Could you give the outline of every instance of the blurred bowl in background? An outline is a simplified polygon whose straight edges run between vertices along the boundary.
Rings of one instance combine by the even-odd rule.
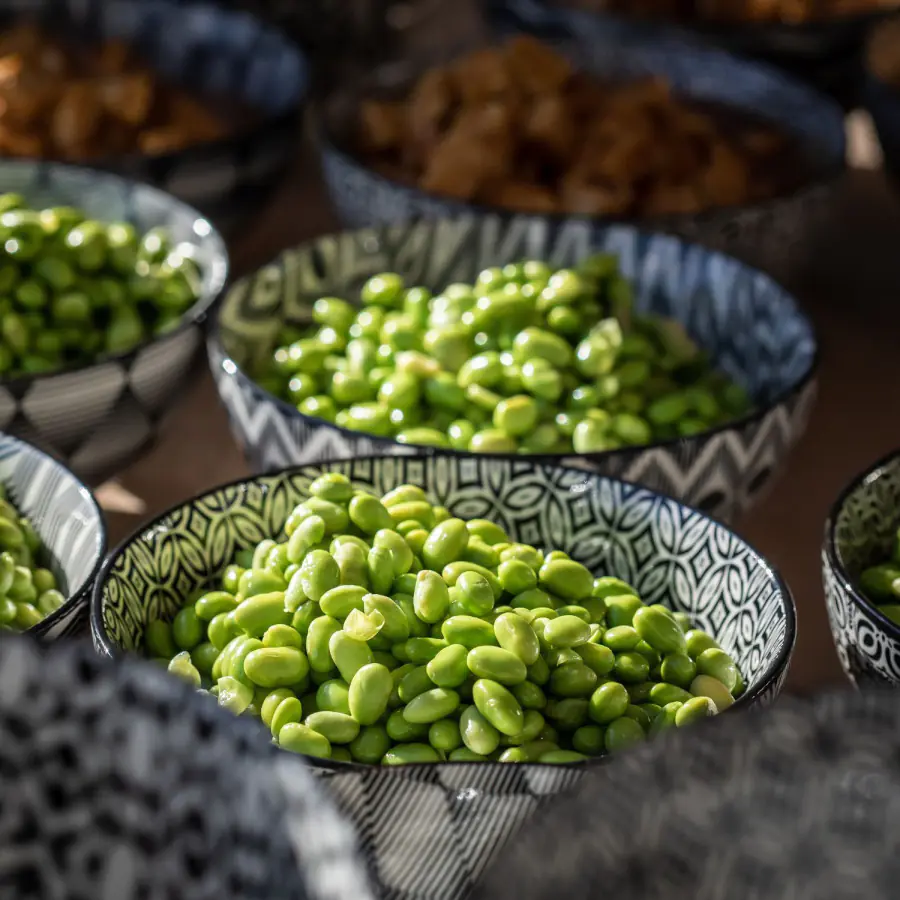
[[[61,460],[89,483],[96,484],[115,473],[153,441],[160,419],[183,392],[202,340],[205,318],[224,287],[228,272],[228,256],[223,240],[213,226],[195,210],[155,188],[98,171],[52,163],[0,160],[0,192],[17,192],[33,207],[74,206],[100,222],[128,221],[142,233],[157,226],[165,227],[175,243],[190,243],[202,277],[199,299],[185,314],[179,326],[124,353],[103,357],[93,364],[72,369],[0,380],[0,430],[25,439]]]
[[[849,111],[859,102],[863,78],[863,49],[869,30],[880,21],[895,12],[895,8],[885,8],[809,18],[803,21],[789,22],[774,19],[770,21],[718,21],[711,19],[655,21],[658,26],[681,32],[685,37],[694,37],[733,53],[760,60],[784,70],[831,96]],[[590,4],[577,1],[563,4],[549,0],[485,0],[488,19],[502,19],[507,9],[527,17],[541,15],[543,11],[576,8],[586,12]],[[610,13],[589,11],[587,15],[595,20],[581,19],[578,26],[602,30],[610,18],[617,18]]]
[[[150,69],[166,83],[207,104],[210,111],[221,115],[227,131],[221,138],[191,144],[170,152],[130,153],[78,160],[161,188],[200,210],[222,231],[231,234],[263,205],[296,156],[300,132],[301,111],[308,89],[309,75],[304,55],[285,35],[244,12],[230,12],[210,3],[169,0],[29,0],[24,6],[20,3],[0,3],[0,22],[9,29],[27,17],[77,45],[91,49],[116,40],[135,50]]]
[[[340,233],[301,245],[234,285],[219,307],[208,342],[210,365],[234,434],[253,470],[265,472],[301,463],[376,453],[450,454],[461,459],[479,460],[478,454],[413,446],[341,428],[327,421],[305,415],[259,386],[250,375],[272,351],[282,322],[309,323],[312,305],[320,296],[337,295],[355,302],[364,280],[385,270],[401,274],[409,285],[423,285],[437,293],[451,282],[473,283],[480,269],[528,258],[546,260],[560,266],[571,265],[602,249],[619,255],[621,273],[635,285],[635,309],[677,318],[718,367],[748,390],[756,405],[751,415],[695,436],[652,445],[578,456],[558,454],[516,458],[575,465],[641,483],[726,520],[735,519],[758,499],[804,430],[814,396],[818,351],[813,328],[790,295],[767,276],[725,256],[665,235],[644,233],[630,226],[600,226],[572,220],[560,228],[550,228],[542,217],[490,217],[443,220]]]
[[[823,577],[829,621],[838,657],[847,676],[858,687],[900,684],[900,625],[882,612],[860,589],[858,579],[863,570],[890,558],[900,521],[900,451],[896,451],[853,479],[837,498],[826,521],[822,558]]]
[[[900,18],[896,18],[883,24],[874,30],[867,45],[865,61],[866,65],[863,105],[872,117],[882,149],[885,168],[895,179],[900,177]]]
[[[791,137],[803,148],[805,167],[801,186],[773,199],[730,208],[713,208],[697,213],[641,219],[643,227],[672,232],[737,256],[787,281],[807,264],[806,247],[810,233],[828,204],[834,184],[845,169],[844,117],[838,105],[782,72],[683,40],[668,32],[614,20],[595,33],[584,22],[591,15],[557,10],[535,20],[509,14],[498,34],[530,33],[565,54],[580,70],[614,80],[631,80],[653,75],[666,79],[677,97],[745,116]],[[349,129],[359,116],[360,95],[347,91],[334,97],[322,117],[322,155],[325,179],[342,222],[351,228],[466,212],[509,214],[497,208],[487,209],[429,193],[379,173],[352,150],[353,142]],[[559,228],[577,216],[545,214],[548,229]],[[420,72],[408,71],[405,85]]]
[[[0,483],[19,514],[29,520],[38,534],[48,558],[35,560],[52,571],[67,602],[27,631],[31,635],[50,640],[83,633],[87,621],[90,593],[106,553],[106,528],[102,514],[91,493],[72,472],[38,449],[9,435],[0,434]]]

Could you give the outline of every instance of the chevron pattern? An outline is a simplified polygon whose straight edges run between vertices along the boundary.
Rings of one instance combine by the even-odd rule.
[[[158,226],[166,227],[176,243],[190,243],[203,273],[201,296],[179,329],[128,352],[82,368],[58,374],[19,378],[0,382],[0,431],[15,435],[46,450],[94,485],[117,471],[153,439],[159,420],[171,405],[189,373],[202,340],[202,321],[224,286],[228,268],[227,250],[219,234],[193,209],[154,189],[95,171],[52,164],[2,160],[0,170],[5,189],[19,192],[35,207],[70,205],[84,209],[90,216],[104,221],[129,220],[142,232]]]
[[[311,465],[221,488],[173,510],[138,534],[110,559],[105,581],[95,588],[92,621],[95,643],[101,653],[141,649],[143,631],[151,618],[174,616],[187,596],[224,569],[237,551],[281,530],[289,512],[307,495],[310,482],[325,471],[341,471],[358,487],[379,494],[406,482],[422,485],[433,501],[447,506],[453,514],[495,520],[517,540],[567,551],[599,574],[615,574],[633,583],[647,602],[663,602],[687,612],[734,656],[749,687],[738,708],[770,703],[780,691],[794,643],[794,608],[785,588],[764,560],[728,529],[660,494],[588,473],[516,459],[434,456],[386,456]],[[590,767],[449,765],[386,769],[334,764],[323,770],[331,793],[357,830],[369,866],[386,900],[452,900],[466,895],[486,867],[550,798],[587,780]]]
[[[896,453],[856,478],[838,500],[826,526],[825,544],[822,555],[823,582],[830,627],[839,659],[850,680],[859,687],[900,685],[900,627],[881,615],[856,587],[855,580],[864,568],[882,561],[890,555],[898,528],[900,512],[900,453]]]
[[[13,437],[0,434],[0,481],[13,505],[32,523],[50,557],[43,562],[53,571],[68,602],[32,629],[31,633],[42,638],[55,639],[76,633],[87,619],[90,592],[106,552],[106,531],[101,512],[92,495],[71,472],[39,450]]]
[[[233,287],[219,309],[217,325],[208,345],[211,368],[237,440],[255,472],[274,471],[285,466],[378,453],[407,454],[411,449],[390,441],[351,432],[301,414],[256,386],[245,373],[270,351],[282,321],[308,322],[313,301],[328,294],[352,298],[365,278],[384,270],[399,271],[411,283],[422,283],[436,291],[450,282],[472,280],[481,268],[531,256],[567,266],[597,250],[616,252],[624,274],[635,283],[637,308],[680,319],[721,368],[749,389],[762,409],[755,416],[717,431],[664,445],[576,457],[555,457],[554,461],[636,481],[731,522],[747,510],[767,488],[805,427],[815,395],[813,372],[817,350],[812,328],[791,297],[772,280],[734,260],[669,236],[648,235],[626,226],[600,227],[577,221],[552,230],[542,218],[489,218],[434,221],[349,232],[303,245]]]

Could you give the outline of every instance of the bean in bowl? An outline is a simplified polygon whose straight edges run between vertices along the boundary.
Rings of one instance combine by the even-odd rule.
[[[290,513],[280,540],[265,539],[228,566],[216,588],[189,600],[170,624],[159,618],[147,623],[145,649],[233,712],[260,716],[281,748],[321,758],[390,765],[450,761],[570,763],[619,751],[671,727],[681,727],[729,708],[745,686],[733,659],[687,617],[658,604],[645,605],[630,585],[615,577],[594,578],[589,569],[560,550],[547,552],[513,540],[491,520],[462,520],[430,502],[422,488],[402,484],[381,497],[354,488],[348,476],[332,471],[311,482],[310,496]]]
[[[150,338],[173,329],[199,297],[201,276],[190,244],[174,245],[165,229],[154,228],[141,235],[133,225],[123,222],[107,224],[88,218],[83,211],[68,206],[31,210],[19,194],[0,194],[0,375],[7,377],[48,372],[91,363],[100,356],[127,352]]]
[[[271,362],[259,376],[260,383],[305,414],[328,420],[342,427],[412,444],[479,452],[520,453],[593,453],[698,434],[750,412],[748,393],[713,367],[679,322],[658,315],[633,313],[631,284],[621,275],[615,255],[597,254],[573,269],[557,269],[535,260],[482,270],[473,285],[453,283],[434,298],[424,287],[406,287],[401,277],[389,272],[370,278],[361,289],[362,309],[336,297],[321,297],[312,308],[313,324],[305,329],[285,326]]]

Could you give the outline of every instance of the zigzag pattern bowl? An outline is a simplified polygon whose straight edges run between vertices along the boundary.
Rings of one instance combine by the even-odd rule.
[[[228,271],[228,257],[223,240],[210,223],[190,207],[152,187],[93,170],[48,163],[4,160],[0,162],[0,190],[20,192],[34,206],[73,206],[102,221],[128,220],[141,232],[160,225],[168,230],[176,242],[192,243],[202,274],[201,295],[176,329],[124,353],[110,356],[85,367],[0,381],[0,429],[28,440],[60,459],[90,483],[98,483],[121,468],[153,440],[159,420],[173,402],[190,371],[200,345],[206,315],[224,287]]]
[[[646,485],[730,521],[756,501],[804,429],[813,398],[817,349],[813,329],[792,298],[768,277],[734,260],[668,236],[645,233],[628,226],[598,227],[585,222],[570,222],[560,229],[550,229],[542,218],[514,217],[431,221],[343,233],[304,244],[234,285],[219,308],[208,344],[211,368],[234,433],[254,471],[269,471],[294,464],[373,453],[448,452],[408,446],[346,430],[322,420],[308,417],[260,388],[246,373],[271,350],[280,322],[309,322],[312,303],[323,294],[357,298],[361,282],[380,271],[398,271],[411,282],[437,290],[454,281],[472,281],[482,268],[532,256],[568,266],[599,249],[618,253],[623,273],[635,283],[637,308],[678,318],[720,366],[752,392],[759,411],[737,422],[694,437],[641,448],[571,457],[547,456],[535,459],[582,466]]]
[[[859,687],[900,684],[900,625],[887,618],[857,588],[857,579],[862,570],[889,558],[900,521],[900,451],[896,451],[853,479],[837,499],[826,522],[822,556],[822,569],[829,623],[839,659],[849,679]]]
[[[80,632],[87,618],[89,596],[106,551],[106,530],[102,515],[90,491],[66,468],[38,449],[9,435],[0,434],[0,482],[14,506],[30,521],[40,536],[49,557],[41,562],[52,570],[67,598],[66,603],[28,632],[42,638],[54,639]]]
[[[176,507],[142,529],[110,556],[94,589],[91,616],[92,634],[99,653],[142,650],[145,625],[154,617],[172,618],[187,596],[224,570],[236,552],[280,531],[293,507],[307,496],[310,482],[325,471],[341,471],[358,487],[379,494],[406,482],[421,485],[431,498],[461,517],[492,519],[516,540],[565,550],[599,574],[614,574],[634,584],[646,602],[661,602],[686,612],[735,657],[748,687],[733,709],[737,711],[773,702],[785,678],[795,638],[795,610],[789,592],[775,571],[750,547],[727,528],[673,500],[639,487],[582,471],[501,458],[387,456],[331,462],[289,470],[225,486]],[[328,770],[329,789],[355,824],[384,899],[466,897],[479,873],[547,799],[587,777],[593,765],[440,764],[394,769],[333,762]]]

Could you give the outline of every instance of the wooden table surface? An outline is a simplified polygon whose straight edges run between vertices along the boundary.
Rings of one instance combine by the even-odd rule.
[[[900,333],[900,205],[878,170],[857,169],[850,171],[836,198],[832,219],[815,255],[814,272],[794,289],[819,330],[823,361],[818,402],[806,435],[791,457],[786,471],[763,502],[736,526],[781,572],[793,590],[799,613],[799,637],[789,680],[789,688],[799,691],[841,682],[842,676],[831,643],[822,594],[819,559],[824,520],[833,498],[850,477],[900,442],[900,424],[894,404],[900,392],[900,371],[893,356]],[[205,372],[186,388],[177,408],[165,423],[156,447],[120,476],[118,484],[137,499],[142,509],[132,514],[108,511],[111,543],[117,543],[143,521],[175,503],[222,482],[241,477],[247,470],[231,437],[210,376]],[[249,236],[233,248],[235,270],[238,274],[267,260],[281,248],[336,227],[312,164],[303,161],[275,202],[249,230]],[[852,156],[864,167],[878,164],[865,122],[853,127]],[[108,486],[100,492],[108,509],[120,502]]]

